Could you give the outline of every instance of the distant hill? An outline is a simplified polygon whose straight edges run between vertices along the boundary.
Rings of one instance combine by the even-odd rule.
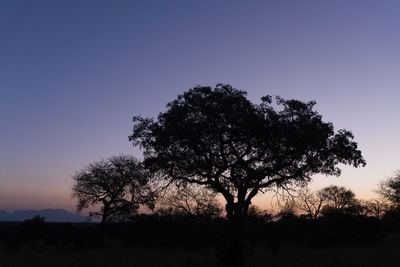
[[[17,221],[15,222],[23,221],[26,219],[30,219],[33,217],[38,215],[44,217],[46,222],[85,222],[88,218],[80,215],[69,212],[63,209],[45,209],[41,210],[17,210],[11,213],[4,211],[0,210],[0,221]]]

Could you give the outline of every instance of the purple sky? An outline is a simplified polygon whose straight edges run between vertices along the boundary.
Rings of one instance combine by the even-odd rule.
[[[334,183],[349,187],[361,198],[375,197],[373,192],[378,181],[393,174],[400,165],[399,117],[400,108],[400,1],[247,1],[135,1],[43,1],[1,1],[0,6],[0,209],[59,208],[74,210],[75,203],[70,197],[72,182],[71,175],[90,162],[121,153],[140,155],[128,141],[134,115],[152,116],[165,109],[165,104],[187,89],[196,85],[214,85],[222,81],[247,91],[250,99],[257,103],[261,96],[268,94],[304,100],[317,100],[316,109],[338,129],[345,128],[353,132],[367,161],[367,167],[359,169],[344,168],[341,178],[320,176],[315,177],[312,187],[317,188]],[[266,205],[267,201],[261,197],[256,204]]]

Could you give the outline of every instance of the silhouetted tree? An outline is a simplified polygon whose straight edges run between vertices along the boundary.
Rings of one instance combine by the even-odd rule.
[[[329,202],[329,206],[331,206],[338,209],[342,209],[354,203],[355,201],[355,195],[351,190],[341,186],[332,185],[321,189],[321,193]]]
[[[246,92],[232,88],[230,85],[218,84],[215,88],[198,86],[185,92],[167,105],[167,110],[159,114],[157,120],[150,118],[134,117],[134,126],[130,141],[144,149],[145,163],[154,171],[160,171],[171,181],[192,183],[210,187],[222,194],[226,201],[227,217],[232,221],[241,223],[246,216],[252,199],[259,193],[272,187],[288,187],[309,182],[313,174],[320,173],[331,175],[340,175],[339,163],[352,165],[356,167],[366,165],[351,132],[342,129],[335,133],[333,125],[322,121],[322,117],[313,109],[315,101],[305,102],[294,100],[286,100],[277,96],[274,102],[271,96],[261,97],[261,104],[253,104],[246,97]]]
[[[148,184],[149,180],[149,173],[143,169],[142,164],[133,157],[125,155],[120,155],[96,162],[77,172],[73,177],[75,183],[72,189],[72,196],[78,199],[77,210],[79,211],[90,206],[95,206],[100,205],[100,211],[90,213],[90,216],[101,217],[101,222],[105,222],[109,220],[117,219],[135,214],[140,205],[148,205],[151,209],[154,205],[155,196]]]
[[[396,171],[394,176],[386,179],[380,182],[377,192],[379,194],[384,198],[391,202],[394,206],[400,206],[400,170]]]
[[[351,190],[344,187],[334,185],[330,185],[315,192],[313,192],[308,188],[303,188],[299,190],[297,195],[293,199],[295,200],[296,206],[299,210],[305,212],[308,217],[315,219],[323,213],[325,214],[335,212],[333,213],[339,212],[343,213],[343,212],[355,214],[361,214],[364,210],[364,206],[360,201],[355,198],[355,194]]]
[[[355,197],[354,191],[341,186],[331,185],[322,189],[318,192],[326,201],[325,205],[322,210],[324,214],[335,212],[342,212],[356,214],[360,214],[362,211],[362,207],[359,201]]]
[[[313,192],[307,187],[300,189],[295,199],[296,206],[300,211],[305,212],[308,217],[315,220],[321,213],[321,212],[327,203],[327,196],[320,190],[316,192]]]
[[[381,218],[382,218],[385,213],[389,208],[389,204],[385,201],[378,199],[371,199],[373,200],[368,200],[363,202],[362,205],[364,206],[365,214],[365,215],[369,216],[373,216],[380,219]]]
[[[215,217],[220,215],[222,211],[221,205],[216,197],[217,193],[210,189],[192,185],[189,184],[184,186],[178,187],[172,190],[170,189],[166,196],[160,201],[161,207],[160,209],[161,213],[180,214],[192,216],[196,216]]]

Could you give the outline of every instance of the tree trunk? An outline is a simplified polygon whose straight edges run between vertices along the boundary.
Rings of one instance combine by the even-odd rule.
[[[103,203],[104,207],[103,205],[102,218],[100,223],[103,224],[107,221],[109,214],[109,205],[107,203]]]
[[[244,224],[246,220],[250,203],[248,202],[235,202],[237,203],[231,202],[232,203],[227,202],[226,207],[227,216],[230,222],[242,227],[243,227]]]
[[[229,222],[228,221],[229,226],[225,240],[222,262],[223,266],[241,267],[244,266],[243,243],[243,232],[245,221],[247,216],[248,208],[250,204],[245,202],[239,203],[229,202],[226,206],[227,215]]]

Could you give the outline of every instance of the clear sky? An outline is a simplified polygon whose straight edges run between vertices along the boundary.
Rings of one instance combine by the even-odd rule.
[[[338,129],[345,128],[352,131],[367,161],[367,167],[358,169],[344,168],[341,178],[316,176],[313,183],[314,188],[336,183],[351,188],[361,198],[375,197],[373,191],[380,179],[390,176],[400,165],[399,117],[400,111],[400,1],[284,1],[50,1],[0,1],[0,209],[10,210],[19,209],[64,208],[73,211],[75,202],[69,197],[72,184],[71,175],[87,164],[105,157],[125,153],[141,156],[128,141],[134,115],[153,116],[165,109],[165,104],[187,89],[197,85],[214,85],[220,82],[248,91],[248,97],[256,103],[262,95],[279,95],[283,97],[317,101],[316,109]],[[259,199],[257,204],[262,205],[267,202]]]

